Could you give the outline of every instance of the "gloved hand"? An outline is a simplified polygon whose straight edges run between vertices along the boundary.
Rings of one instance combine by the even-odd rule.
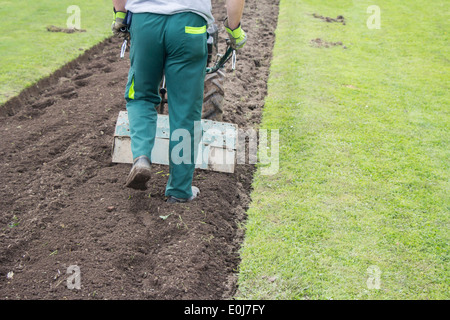
[[[228,23],[228,19],[226,19],[224,23],[226,31],[230,34],[231,38],[230,40],[231,44],[231,47],[236,50],[238,50],[242,48],[245,44],[247,40],[247,36],[243,29],[242,29],[240,23],[239,25],[236,29],[232,30],[229,28]]]
[[[126,38],[130,35],[127,29],[127,25],[126,25],[124,20],[126,15],[126,12],[119,11],[115,11],[115,8],[114,11],[113,22],[111,28],[114,34],[115,35],[122,38]]]

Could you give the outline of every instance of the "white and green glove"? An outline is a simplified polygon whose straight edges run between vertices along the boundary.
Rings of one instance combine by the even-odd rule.
[[[240,23],[239,26],[235,29],[230,29],[228,25],[228,19],[226,19],[224,23],[226,31],[230,34],[231,37],[230,42],[231,46],[234,50],[238,50],[242,48],[246,43],[247,39],[247,36],[243,29],[242,29]]]

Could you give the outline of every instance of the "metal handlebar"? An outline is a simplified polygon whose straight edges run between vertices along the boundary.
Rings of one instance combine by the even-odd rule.
[[[224,55],[219,55],[220,57],[219,59],[214,66],[210,67],[206,69],[206,73],[212,73],[216,72],[224,67],[227,62],[232,58],[232,69],[235,70],[236,58],[236,50],[234,49],[230,46],[229,45]]]

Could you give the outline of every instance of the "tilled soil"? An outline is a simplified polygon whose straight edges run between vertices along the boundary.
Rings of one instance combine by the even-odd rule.
[[[164,190],[169,167],[156,165],[152,166],[153,176],[146,191],[136,191],[123,187],[131,165],[111,163],[111,149],[115,125],[119,111],[126,109],[123,97],[129,65],[129,59],[119,59],[121,41],[111,38],[101,43],[39,83],[23,91],[20,96],[9,101],[0,109],[0,209],[0,299],[231,299],[236,291],[236,274],[239,262],[239,251],[244,235],[242,225],[245,221],[254,169],[252,164],[238,165],[234,174],[196,170],[193,183],[201,189],[201,196],[190,204],[165,204]],[[240,128],[250,128],[259,123],[264,100],[278,12],[278,0],[247,0],[243,26],[249,37],[247,45],[238,55],[237,71],[232,72],[228,69],[225,87],[224,121],[238,124]],[[220,29],[222,44],[226,36],[221,22],[227,15],[222,1],[213,1],[214,13]],[[67,268],[79,266],[81,289],[69,289]]]

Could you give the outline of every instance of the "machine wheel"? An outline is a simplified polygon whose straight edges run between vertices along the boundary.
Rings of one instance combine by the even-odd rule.
[[[223,85],[224,87],[225,74],[223,70],[220,70],[214,73],[206,75],[204,85],[204,96],[202,114],[202,118],[217,121],[222,121],[223,115],[224,93]]]
[[[224,87],[225,74],[223,70],[219,70],[216,72],[211,74],[207,74],[205,78],[204,85],[204,95],[202,111],[202,119],[205,119],[217,121],[222,121],[223,115],[224,93],[223,85]],[[167,91],[163,85],[162,81],[160,88],[161,104],[157,106],[157,112],[160,114],[167,114],[165,107],[167,104]]]

